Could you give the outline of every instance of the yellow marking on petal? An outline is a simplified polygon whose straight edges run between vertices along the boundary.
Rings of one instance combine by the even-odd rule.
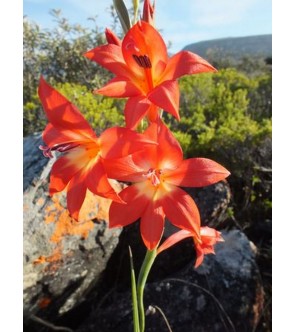
[[[149,199],[153,201],[157,201],[157,200],[161,199],[170,193],[174,188],[174,186],[167,184],[161,170],[154,169],[150,169],[147,173],[142,176],[146,179],[141,182],[136,184],[136,186],[138,190],[138,194],[140,195],[144,195]]]
[[[78,168],[79,169],[83,169],[86,171],[92,166],[94,162],[96,162],[100,155],[100,147],[98,143],[96,142],[91,141],[88,143],[86,143],[75,148],[68,152],[66,157],[68,162],[67,162],[66,166],[74,166]]]

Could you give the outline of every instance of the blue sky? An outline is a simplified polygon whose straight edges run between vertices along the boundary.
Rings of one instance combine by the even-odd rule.
[[[272,31],[272,4],[271,0],[162,0],[156,0],[156,27],[161,30],[163,36],[166,42],[172,42],[171,52],[177,52],[188,44],[199,41],[219,38],[245,36],[249,35],[270,34]],[[45,28],[51,28],[54,24],[52,18],[49,14],[50,9],[61,9],[64,17],[68,18],[71,23],[79,23],[83,26],[88,26],[92,23],[86,19],[97,14],[97,19],[98,25],[103,31],[105,27],[110,26],[112,21],[110,15],[107,10],[113,0],[24,0],[23,5],[23,14],[40,25]],[[127,7],[131,7],[132,0],[125,0]]]

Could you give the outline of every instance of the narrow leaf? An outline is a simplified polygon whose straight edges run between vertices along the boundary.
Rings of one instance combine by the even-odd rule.
[[[128,11],[123,0],[113,0],[114,6],[116,10],[118,16],[124,32],[125,32],[125,35],[131,27],[131,24]]]
[[[131,283],[132,293],[133,313],[133,320],[134,332],[140,332],[139,326],[139,322],[138,307],[137,296],[136,281],[134,267],[133,262],[133,258],[131,248],[129,245],[130,268],[131,266]]]

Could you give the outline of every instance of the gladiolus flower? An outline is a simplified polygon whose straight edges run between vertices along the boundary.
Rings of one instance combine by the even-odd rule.
[[[105,166],[110,178],[136,183],[124,189],[119,195],[127,204],[111,203],[109,215],[109,227],[115,227],[126,226],[141,218],[140,229],[143,240],[147,248],[151,250],[157,246],[163,233],[165,216],[178,228],[190,230],[198,238],[200,230],[200,218],[198,209],[193,199],[177,186],[196,187],[201,187],[213,184],[227,177],[230,173],[223,167],[212,160],[201,158],[195,158],[183,160],[183,153],[179,144],[165,125],[160,120],[158,125],[154,123],[150,125],[143,135],[159,144],[155,146],[148,146],[145,150],[112,163],[106,162]]]
[[[78,109],[63,96],[51,86],[41,77],[39,87],[38,93],[49,122],[44,131],[42,137],[47,146],[41,146],[43,153],[46,157],[52,157],[52,151],[57,151],[63,153],[54,164],[51,171],[49,191],[50,196],[67,188],[67,206],[70,213],[73,218],[78,219],[79,212],[84,201],[87,189],[97,195],[114,200],[118,202],[123,202],[112,187],[108,179],[104,166],[104,159],[121,157],[142,149],[148,144],[156,144],[143,136],[126,128],[113,127],[106,130],[98,137]]]
[[[180,120],[179,111],[179,88],[177,80],[180,76],[208,72],[213,72],[217,70],[208,63],[208,62],[196,54],[186,51],[179,52],[169,59],[166,46],[161,36],[153,26],[148,23],[143,21],[138,21],[128,32],[125,36],[120,46],[113,38],[107,37],[109,44],[97,47],[85,53],[86,57],[113,72],[116,76],[103,87],[93,92],[107,96],[122,98],[128,97],[124,112],[125,116],[126,126],[132,129],[136,128],[141,119],[147,115],[150,122],[155,122],[158,117],[158,110],[161,108],[173,115],[176,119]]]
[[[223,238],[221,237],[221,233],[212,228],[206,226],[200,228],[200,234],[201,240],[198,235],[188,230],[182,230],[177,232],[172,235],[166,240],[160,246],[157,251],[157,254],[169,248],[174,245],[178,242],[186,238],[192,237],[193,239],[196,251],[197,257],[195,264],[196,269],[203,261],[205,254],[215,254],[214,245],[218,242],[224,242]]]

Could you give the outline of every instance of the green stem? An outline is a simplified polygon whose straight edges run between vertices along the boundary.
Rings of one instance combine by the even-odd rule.
[[[134,269],[132,252],[130,246],[129,248],[130,263],[131,269],[131,281],[132,295],[133,313],[133,322],[134,332],[140,332],[139,323],[138,307],[137,296],[136,281],[135,277],[135,273]]]
[[[138,279],[137,286],[137,296],[138,302],[139,316],[140,332],[144,332],[145,326],[145,313],[143,299],[143,295],[146,282],[147,278],[157,254],[157,250],[156,248],[152,250],[147,250],[143,263],[141,267]]]

